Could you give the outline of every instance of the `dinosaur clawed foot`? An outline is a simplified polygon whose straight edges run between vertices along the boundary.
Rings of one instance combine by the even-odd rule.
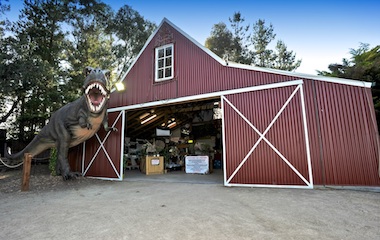
[[[69,171],[67,172],[63,174],[62,173],[63,180],[74,180],[78,177],[82,176],[81,173],[77,172],[73,172]]]

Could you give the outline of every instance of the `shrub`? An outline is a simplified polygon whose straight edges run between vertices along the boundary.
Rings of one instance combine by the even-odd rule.
[[[50,153],[49,169],[50,171],[52,176],[56,176],[57,174],[56,170],[57,156],[57,149],[55,148],[51,148]]]

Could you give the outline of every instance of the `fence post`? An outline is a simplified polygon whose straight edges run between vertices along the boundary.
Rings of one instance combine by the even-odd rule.
[[[22,180],[21,191],[29,191],[29,182],[30,178],[31,164],[32,155],[28,153],[25,153],[24,155],[23,172]]]

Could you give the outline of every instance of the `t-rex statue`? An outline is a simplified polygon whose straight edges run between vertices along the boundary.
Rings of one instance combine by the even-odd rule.
[[[68,161],[68,149],[79,144],[92,137],[100,128],[103,123],[105,131],[117,131],[117,129],[108,126],[107,107],[110,91],[109,90],[109,72],[96,68],[86,67],[85,72],[86,76],[83,87],[83,94],[80,98],[73,102],[69,103],[56,111],[51,117],[48,123],[22,151],[10,155],[6,153],[6,158],[13,160],[22,160],[24,153],[29,153],[34,156],[50,148],[57,147],[57,163],[56,168],[57,174],[61,174],[64,180],[73,179],[81,174],[71,171]]]

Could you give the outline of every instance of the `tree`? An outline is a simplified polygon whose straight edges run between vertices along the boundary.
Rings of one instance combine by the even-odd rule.
[[[10,10],[10,6],[9,4],[5,4],[9,2],[9,0],[0,0],[0,16],[4,14],[5,12]]]
[[[279,40],[276,45],[275,49],[274,56],[273,68],[282,70],[291,71],[299,67],[301,63],[301,60],[295,60],[296,56],[296,54],[292,52],[294,51],[289,51],[288,52],[287,47],[283,41]]]
[[[59,81],[62,76],[60,66],[62,58],[62,44],[65,38],[65,34],[61,29],[61,25],[65,18],[67,11],[67,5],[62,1],[58,1],[50,0],[40,1],[26,0],[20,18],[12,27],[14,37],[17,43],[17,57],[21,60],[15,63],[20,64],[21,69],[25,69],[25,73],[21,70],[18,81],[18,87],[22,91],[16,100],[20,100],[19,116],[15,124],[18,126],[19,139],[26,140],[32,138],[33,134],[46,124],[46,120],[50,115],[54,111],[62,105],[61,94],[59,90]],[[30,64],[26,67],[24,64]]]
[[[113,47],[113,53],[116,58],[117,74],[117,78],[120,79],[122,73],[126,72],[129,67],[132,63],[134,59],[140,51],[148,38],[156,27],[155,24],[145,19],[138,12],[134,10],[128,5],[124,5],[124,6],[120,8],[112,20],[112,21],[108,30],[111,33],[115,35],[117,40]]]
[[[268,26],[265,25],[265,20],[260,19],[252,25],[252,33],[249,33],[250,25],[244,25],[245,20],[239,12],[235,12],[232,18],[229,18],[231,31],[223,22],[214,25],[210,37],[206,38],[205,46],[219,56],[230,61],[246,64],[251,64],[257,66],[292,71],[299,67],[301,63],[301,60],[296,60],[296,54],[292,51],[288,50],[287,47],[283,41],[279,40],[276,45],[275,50],[269,49],[269,44],[275,39],[276,35],[272,23]]]
[[[17,106],[17,101],[14,102],[14,104],[9,104],[9,102],[13,102],[8,98],[8,93],[11,89],[11,83],[8,82],[7,75],[6,73],[8,72],[3,66],[11,57],[7,48],[6,39],[4,38],[4,34],[6,25],[6,21],[2,19],[3,15],[10,10],[9,4],[5,4],[4,1],[0,1],[0,57],[0,79],[2,79],[2,85],[4,85],[0,90],[0,112],[2,113],[0,116],[0,124],[4,122],[9,118],[13,111]],[[9,0],[5,0],[6,3]]]
[[[244,27],[244,23],[245,19],[242,17],[240,12],[235,12],[232,18],[229,18],[231,29],[232,27],[233,33],[233,45],[232,43],[233,50],[232,61],[245,64],[250,64],[252,60],[251,59],[249,55],[248,45],[247,41],[249,38],[249,34],[247,37],[247,34],[249,30],[249,25],[245,26]]]
[[[27,141],[33,137],[34,133],[43,127],[52,113],[64,104],[73,100],[80,95],[83,82],[83,69],[87,66],[99,67],[113,71],[117,69],[125,70],[137,55],[156,25],[146,20],[129,6],[123,6],[116,16],[109,6],[98,0],[25,0],[23,9],[18,21],[12,23],[8,34],[4,35],[3,20],[0,24],[0,75],[2,83],[0,87],[0,123],[6,122],[11,133],[20,140]],[[0,0],[0,18],[4,12],[2,6],[3,0]],[[12,115],[16,120],[10,119]]]
[[[265,67],[272,67],[272,63],[274,59],[273,56],[273,50],[268,49],[268,46],[271,41],[275,39],[276,35],[274,32],[273,25],[271,24],[270,23],[269,27],[265,26],[265,20],[260,19],[254,24],[253,29],[253,34],[251,39],[254,50],[253,58],[253,62],[256,66]]]
[[[211,36],[206,39],[205,46],[212,51],[217,55],[224,59],[230,60],[233,61],[233,57],[235,56],[233,49],[234,49],[233,38],[232,32],[227,28],[226,24],[221,22],[222,23],[215,24],[212,29]]]
[[[358,49],[350,49],[351,59],[347,59],[343,58],[341,63],[330,64],[328,67],[330,71],[318,71],[318,75],[346,78],[354,79],[373,82],[380,84],[380,45],[377,46],[371,49],[369,48],[369,44],[361,43]]]
[[[231,19],[230,17],[229,19],[231,31],[225,23],[221,22],[213,26],[210,37],[206,38],[205,46],[219,56],[226,60],[239,63],[250,64],[251,60],[249,54],[247,42],[248,37],[246,35],[249,29],[249,25],[244,26],[245,19],[241,16],[240,12],[235,12]]]
[[[2,1],[0,0],[0,17],[6,13],[6,12],[10,10],[10,6],[9,4],[5,4],[4,2],[8,2],[8,0],[2,0]],[[2,37],[4,32],[4,27],[6,23],[6,21],[0,19],[0,37]]]
[[[112,44],[113,40],[112,36],[108,36],[106,32],[111,20],[113,13],[110,7],[103,3],[95,1],[86,1],[81,5],[74,5],[70,7],[68,22],[73,29],[69,34],[71,40],[64,49],[64,53],[66,62],[66,68],[67,76],[61,84],[61,88],[65,98],[64,103],[70,102],[77,98],[82,94],[83,76],[83,71],[84,67],[89,66],[99,67],[102,69],[107,69],[111,71],[115,68],[115,57],[112,53]]]
[[[21,65],[17,63],[19,60],[14,54],[17,48],[13,45],[16,43],[13,38],[7,37],[9,38],[2,38],[0,41],[0,62],[1,66],[0,71],[1,86],[0,91],[0,105],[2,113],[0,117],[0,123],[6,122],[16,108],[19,101],[17,87],[18,72],[16,66]]]

